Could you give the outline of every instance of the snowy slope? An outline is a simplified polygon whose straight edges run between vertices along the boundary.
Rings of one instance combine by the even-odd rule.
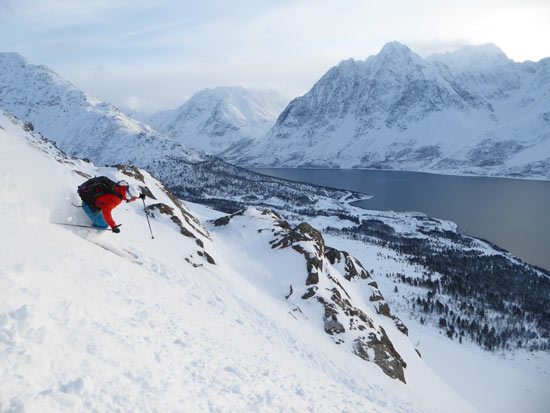
[[[199,149],[211,154],[220,156],[225,159],[229,159],[253,141],[263,136],[273,125],[277,117],[288,102],[275,91],[260,91],[248,90],[241,87],[220,87],[213,89],[206,89],[198,92],[177,109],[154,113],[147,122],[156,130],[182,143],[187,147]]]
[[[88,162],[68,158],[21,122],[4,113],[0,114],[0,183],[1,251],[9,251],[0,262],[0,410],[7,411],[370,411],[375,412],[472,411],[471,407],[437,377],[420,359],[407,336],[399,330],[395,319],[378,313],[384,298],[369,299],[375,291],[371,278],[347,277],[344,262],[328,264],[329,254],[326,249],[322,267],[316,266],[319,277],[317,294],[329,299],[325,290],[330,279],[349,293],[348,303],[368,316],[369,327],[382,334],[382,327],[396,351],[407,364],[404,374],[407,384],[386,375],[378,362],[370,362],[353,353],[350,344],[358,335],[347,328],[340,345],[326,331],[326,310],[316,302],[283,295],[289,282],[301,293],[312,271],[307,265],[317,241],[292,238],[300,229],[284,228],[275,215],[254,210],[222,220],[226,225],[204,224],[146,171],[126,167],[98,169]],[[146,192],[155,239],[151,239],[142,207],[138,204],[123,204],[114,211],[114,219],[123,226],[121,234],[57,225],[52,222],[87,224],[83,211],[69,203],[76,200],[75,187],[88,176],[103,174],[139,185]],[[303,309],[302,316],[292,316],[298,302]],[[338,320],[349,320],[338,310]],[[360,263],[350,258],[355,269]],[[275,238],[281,245],[269,244]]]
[[[330,69],[307,94],[290,102],[264,140],[241,156],[239,163],[251,166],[357,168],[376,168],[526,177],[550,179],[550,58],[535,62],[516,63],[510,60],[495,45],[471,46],[443,55],[434,55],[424,60],[402,44],[392,42],[385,45],[379,53],[363,61],[347,60]]]

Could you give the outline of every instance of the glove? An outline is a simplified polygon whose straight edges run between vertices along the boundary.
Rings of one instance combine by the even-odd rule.
[[[120,228],[119,230],[118,226],[116,226],[112,228],[112,232],[115,233],[120,233]]]
[[[145,196],[142,192],[139,196],[139,198],[144,200],[145,198]]]

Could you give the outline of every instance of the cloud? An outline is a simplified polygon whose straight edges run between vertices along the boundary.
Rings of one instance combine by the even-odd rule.
[[[549,30],[550,2],[543,0],[464,0],[460,2],[439,0],[388,0],[381,2],[358,0],[256,0],[252,2],[244,0],[210,0],[206,2],[166,0],[152,2],[144,0],[97,0],[93,2],[76,2],[72,0],[0,0],[0,7],[11,7],[21,18],[1,18],[0,48],[18,51],[37,63],[46,64],[86,91],[118,105],[139,96],[133,103],[162,108],[180,105],[182,99],[206,87],[241,84],[257,88],[267,85],[276,85],[282,93],[292,97],[306,92],[329,68],[350,57],[362,60],[375,53],[388,41],[398,40],[422,55],[454,49],[465,44],[495,43],[514,60],[537,59],[550,55]],[[97,67],[104,67],[102,75],[97,77]]]

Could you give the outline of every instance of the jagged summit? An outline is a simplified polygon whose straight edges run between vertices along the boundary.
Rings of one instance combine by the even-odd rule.
[[[0,64],[3,74],[0,78],[0,103],[4,100],[2,95],[16,89],[19,83],[23,80],[33,81],[32,77],[39,77],[41,84],[36,85],[39,90],[49,86],[59,86],[65,88],[65,92],[74,95],[73,99],[95,100],[85,93],[77,89],[72,83],[58,75],[57,73],[45,66],[32,63],[29,59],[16,52],[5,52],[0,54]],[[12,82],[2,82],[2,77],[7,78]]]
[[[373,70],[377,71],[400,70],[398,71],[415,70],[426,66],[425,62],[407,46],[396,41],[392,41],[384,45],[378,54],[377,54],[370,57],[365,61],[375,66]]]
[[[10,63],[15,64],[26,65],[31,63],[25,57],[20,54],[16,52],[0,52],[0,59],[3,63],[3,65],[8,64],[8,62],[12,62]]]

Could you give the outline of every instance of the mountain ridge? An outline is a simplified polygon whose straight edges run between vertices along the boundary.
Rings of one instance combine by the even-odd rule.
[[[445,173],[522,177],[550,179],[550,122],[545,120],[550,106],[550,86],[546,61],[519,63],[512,62],[495,46],[461,48],[453,54],[434,55],[424,60],[404,45],[393,42],[384,46],[378,54],[361,61],[349,59],[333,67],[303,96],[292,100],[264,139],[238,157],[227,160],[240,165],[259,167],[304,167],[393,169]]]
[[[17,53],[0,53],[0,65],[3,69],[0,75],[0,108],[34,124],[38,130],[50,139],[56,141],[63,150],[72,155],[112,164],[123,162],[132,164],[148,155],[149,159],[159,158],[163,153],[171,152],[171,156],[187,162],[207,159],[201,152],[194,152],[152,130],[149,126],[126,116],[112,105],[90,96],[76,88],[74,85],[43,65],[35,65]]]

